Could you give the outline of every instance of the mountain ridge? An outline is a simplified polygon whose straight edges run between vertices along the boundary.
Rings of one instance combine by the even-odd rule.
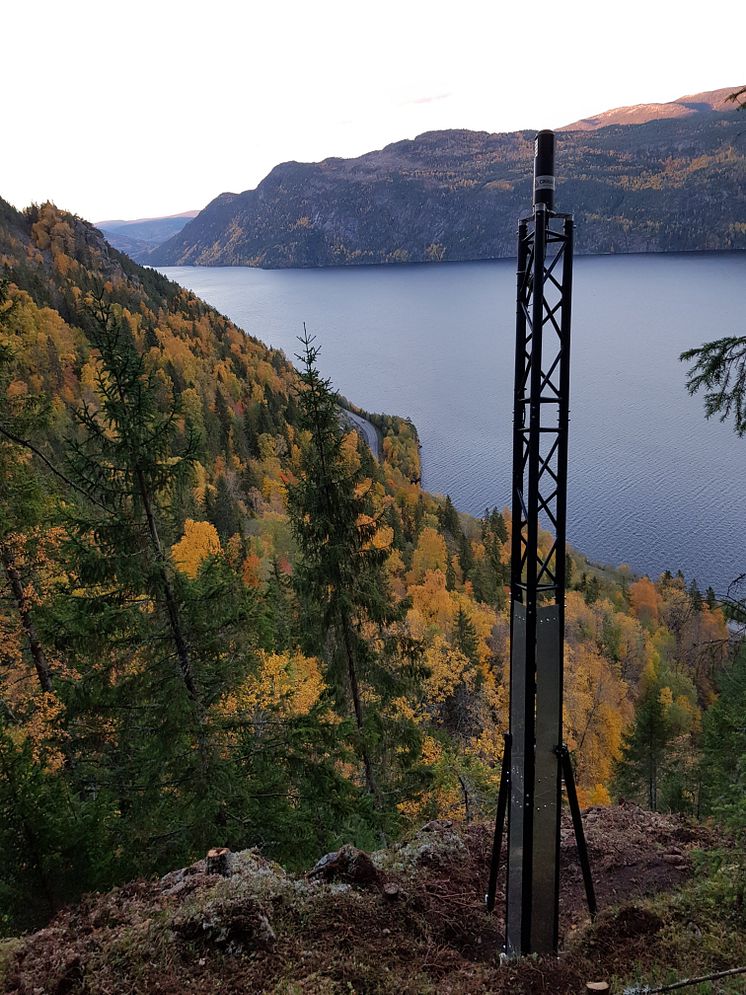
[[[93,225],[101,230],[137,225],[147,222],[157,222],[185,218],[190,220],[197,216],[200,212],[199,210],[190,210],[169,215],[160,215],[137,218],[138,219],[107,219],[94,222]]]
[[[492,259],[514,256],[516,220],[529,206],[534,131],[493,134],[458,129],[427,132],[351,159],[331,157],[317,163],[286,162],[276,165],[254,190],[222,193],[177,234],[141,260],[151,265],[242,265],[272,268]],[[703,109],[668,118],[658,117],[633,126],[611,124],[589,130],[558,131],[558,207],[573,211],[578,221],[577,251],[582,254],[730,249],[746,249],[746,152],[742,124],[735,111],[711,109],[721,104],[723,91],[713,91],[692,102]]]
[[[584,118],[555,130],[561,131],[582,130],[592,130],[611,125],[629,125],[646,123],[650,121],[663,118],[684,117],[705,110],[725,111],[734,108],[729,98],[739,87],[734,86],[682,96],[668,102],[654,102],[632,105],[625,105]]]

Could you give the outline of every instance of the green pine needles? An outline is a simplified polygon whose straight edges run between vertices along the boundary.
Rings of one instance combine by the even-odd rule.
[[[383,568],[387,553],[373,542],[379,525],[370,498],[370,479],[365,478],[359,461],[350,460],[344,450],[339,400],[328,379],[322,378],[317,365],[319,350],[305,328],[300,355],[302,389],[299,398],[302,425],[308,435],[301,450],[296,481],[288,487],[288,508],[300,558],[294,580],[303,611],[306,649],[325,660],[328,680],[335,693],[338,707],[354,719],[354,745],[361,762],[365,787],[380,813],[389,806],[395,795],[395,768],[413,768],[419,749],[419,737],[411,723],[390,715],[386,704],[405,690],[408,669],[402,658],[400,646],[387,630],[396,619]]]

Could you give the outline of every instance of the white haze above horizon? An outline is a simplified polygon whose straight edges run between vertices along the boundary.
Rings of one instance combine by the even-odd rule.
[[[47,200],[93,221],[166,215],[201,208],[221,192],[253,189],[277,162],[354,156],[432,129],[461,128],[499,132],[558,126],[622,105],[670,101],[685,94],[738,85],[745,80],[740,6],[731,1],[717,7],[717,16],[686,16],[680,3],[631,0],[622,6],[570,0],[563,4],[538,1],[530,8],[493,0],[464,0],[459,4],[405,0],[355,4],[338,0],[258,2],[131,0],[124,6],[101,0],[9,0],[2,6],[3,57],[0,61],[0,84],[4,97],[4,153],[0,158],[0,195],[18,207]]]

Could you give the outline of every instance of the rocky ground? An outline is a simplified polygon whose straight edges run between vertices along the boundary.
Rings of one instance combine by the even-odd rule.
[[[0,944],[0,992],[22,995],[118,995],[156,992],[160,995],[258,993],[285,995],[355,993],[459,993],[574,993],[584,991],[587,980],[628,976],[632,964],[644,963],[666,925],[648,898],[682,886],[692,875],[692,851],[713,846],[712,832],[678,818],[626,806],[589,809],[584,818],[601,913],[590,926],[571,825],[562,826],[561,956],[501,964],[502,914],[487,915],[483,902],[491,841],[490,826],[431,822],[410,840],[369,855],[350,847],[323,858],[307,876],[291,876],[253,850],[228,855],[216,871],[204,860],[154,881],[137,881],[106,894],[89,896],[77,906],[62,911],[48,927],[32,935]],[[723,966],[730,966],[734,951],[723,951]]]

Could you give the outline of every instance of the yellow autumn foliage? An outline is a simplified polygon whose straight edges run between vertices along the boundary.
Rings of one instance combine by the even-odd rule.
[[[315,657],[308,657],[299,652],[275,653],[260,651],[258,671],[233,692],[222,700],[220,710],[226,716],[236,715],[253,718],[266,711],[276,711],[289,716],[305,715],[316,705],[325,687],[319,662]]]
[[[343,437],[340,447],[341,459],[343,465],[350,473],[354,473],[360,468],[361,464],[360,456],[358,450],[358,436],[356,430],[352,430]]]
[[[425,527],[420,534],[412,559],[412,568],[408,576],[408,583],[413,584],[421,583],[429,571],[441,571],[444,576],[447,568],[448,553],[445,541],[441,534],[431,527]]]
[[[171,553],[174,564],[180,571],[192,579],[196,578],[202,563],[208,556],[220,553],[222,549],[219,536],[214,526],[210,522],[185,520],[185,530],[182,539],[172,547]]]

